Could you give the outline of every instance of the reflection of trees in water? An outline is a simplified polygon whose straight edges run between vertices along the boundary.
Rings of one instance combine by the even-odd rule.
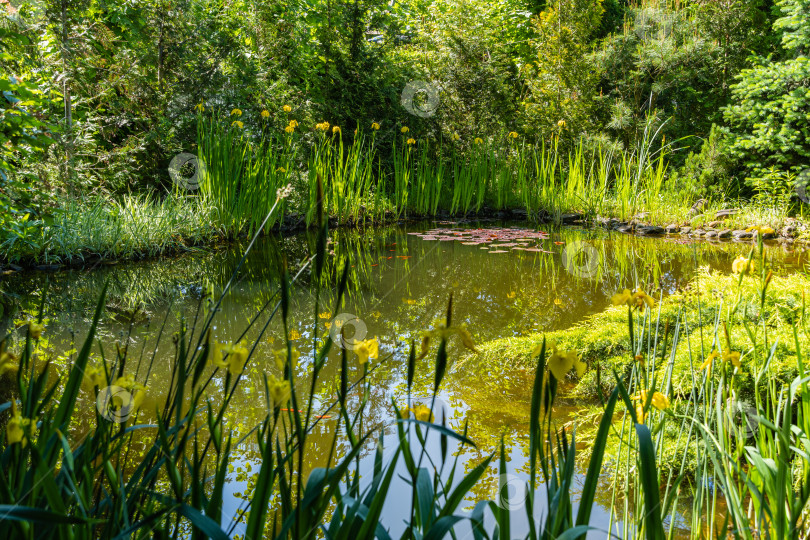
[[[749,252],[749,244],[689,245],[624,235],[563,229],[545,243],[552,253],[492,254],[453,242],[430,242],[406,234],[407,230],[393,227],[366,233],[354,231],[333,231],[319,306],[316,310],[307,271],[292,292],[289,326],[298,336],[293,343],[302,354],[295,368],[298,393],[308,393],[313,340],[322,340],[328,332],[326,324],[341,311],[355,314],[365,322],[369,337],[379,336],[385,353],[394,356],[374,372],[364,424],[393,434],[391,398],[403,401],[407,343],[444,314],[450,293],[454,294],[454,324],[466,323],[477,342],[540,330],[565,328],[606,307],[616,290],[639,286],[669,294],[682,286],[695,274],[697,264],[726,270],[735,256]],[[54,274],[28,273],[13,276],[3,287],[21,298],[23,308],[33,313],[46,280],[49,284],[46,317],[51,319],[46,334],[55,355],[72,347],[72,331],[79,343],[90,312],[105,281],[110,283],[108,315],[99,333],[107,348],[117,341],[129,341],[133,357],[149,358],[155,349],[156,362],[148,390],[159,400],[166,389],[174,347],[169,337],[177,329],[183,316],[190,325],[208,289],[218,292],[225,287],[242,255],[243,245],[231,245],[220,251],[88,270],[71,270]],[[460,432],[469,421],[469,436],[479,447],[464,450],[467,469],[495,450],[503,436],[514,459],[528,454],[527,430],[531,373],[467,373],[451,375],[447,381],[450,405],[464,413],[451,419],[450,427]],[[264,237],[247,259],[218,315],[214,334],[219,341],[233,340],[277,291],[280,264],[285,255],[292,272],[306,259],[315,240],[309,233],[286,237]],[[281,343],[281,320],[275,320],[259,341],[242,386],[234,396],[227,424],[243,434],[261,422],[266,414],[262,374],[277,372],[272,353]],[[335,441],[335,417],[323,420],[309,440],[305,474],[325,462]],[[340,361],[340,349],[332,349],[313,397],[318,415],[335,400]],[[577,241],[591,246],[598,259],[594,276],[578,276],[563,265],[561,249]],[[414,395],[430,395],[435,349],[419,365]],[[341,307],[334,305],[337,279],[345,264],[350,269],[348,293]],[[497,484],[497,471],[493,468],[470,495],[475,498],[492,498],[492,486]],[[242,460],[260,458],[254,435],[236,450]],[[127,459],[135,465],[153,440],[147,437],[133,445]],[[129,309],[142,305],[152,319],[138,319],[129,335]],[[797,264],[793,258],[774,248],[768,251],[776,264]],[[256,341],[268,315],[263,315],[245,337],[248,344]],[[348,452],[344,436],[339,433],[333,454],[337,460]],[[353,382],[361,373],[353,352],[348,353]],[[373,453],[376,441],[370,439],[363,451],[363,458]],[[331,315],[312,327],[316,311]],[[458,344],[450,341],[450,360],[457,358]],[[95,414],[91,403],[77,418]],[[156,344],[159,329],[165,324],[163,338]],[[216,399],[217,384],[211,386],[211,399]]]
[[[322,293],[323,306],[333,308],[336,281],[345,263],[349,263],[349,303],[364,315],[379,311],[384,319],[412,323],[409,329],[422,329],[442,310],[450,293],[455,293],[459,319],[475,325],[480,339],[488,339],[534,327],[546,329],[568,327],[583,314],[600,310],[615,290],[636,285],[671,293],[694,273],[696,264],[727,269],[732,259],[750,248],[748,244],[683,244],[666,240],[566,229],[557,232],[543,245],[555,253],[487,254],[473,246],[463,246],[453,242],[432,242],[409,236],[406,229],[390,227],[372,232],[333,230]],[[70,311],[88,317],[103,284],[109,280],[108,315],[128,323],[132,307],[141,307],[153,317],[159,317],[168,309],[190,312],[209,289],[222,290],[240,260],[245,244],[232,244],[224,249],[202,254],[192,253],[174,258],[47,274],[39,272],[17,274],[7,279],[3,289],[21,299],[23,310],[33,311],[38,304],[38,295],[47,280],[49,304],[55,316]],[[280,263],[285,256],[292,270],[305,260],[316,240],[312,233],[263,237],[248,256],[237,277],[230,302],[244,306],[246,312],[267,299],[278,282]],[[599,256],[594,277],[579,277],[565,267],[561,250],[578,242]],[[768,250],[776,264],[796,264],[795,256],[778,249]],[[298,292],[309,290],[309,271],[301,275]],[[296,300],[302,303],[301,315],[305,321],[311,316],[302,305],[309,296],[302,294]],[[417,300],[415,306],[404,304],[402,299]],[[388,325],[387,331],[401,329],[401,325]]]

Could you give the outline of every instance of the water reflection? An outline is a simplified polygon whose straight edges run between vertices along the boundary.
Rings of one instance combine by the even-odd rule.
[[[376,427],[390,438],[394,433],[392,401],[404,403],[405,362],[409,343],[443,316],[452,293],[454,324],[465,324],[476,342],[565,328],[606,308],[617,289],[640,286],[655,294],[669,294],[685,284],[701,265],[727,272],[735,256],[749,253],[750,244],[687,243],[679,240],[641,238],[601,231],[572,229],[550,230],[539,251],[486,249],[468,242],[431,240],[415,234],[440,227],[446,230],[472,226],[428,223],[420,226],[332,232],[320,301],[316,309],[309,268],[303,271],[291,295],[289,336],[301,354],[295,367],[297,381],[307,379],[313,348],[342,322],[356,316],[349,338],[379,337],[383,359],[374,369],[366,427]],[[47,274],[35,272],[6,277],[2,287],[18,301],[17,321],[37,311],[43,296],[48,327],[43,342],[45,353],[57,357],[82,341],[103,283],[109,282],[108,315],[98,333],[105,346],[126,342],[133,357],[156,359],[146,384],[153,399],[160,400],[167,384],[175,348],[170,337],[184,320],[190,326],[206,306],[206,298],[225,289],[246,247],[235,243],[210,253],[191,253],[177,258]],[[526,476],[531,374],[518,370],[511,373],[451,373],[439,398],[450,427],[461,432],[466,425],[478,448],[465,448],[459,461],[467,470],[495,450],[502,436],[508,447],[510,474]],[[316,239],[311,234],[263,238],[246,259],[218,313],[213,332],[219,341],[231,341],[241,334],[261,308],[276,297],[281,261],[286,260],[292,273],[305,266]],[[258,471],[258,448],[251,430],[267,416],[263,391],[262,374],[276,371],[273,352],[283,344],[284,332],[278,317],[259,338],[264,319],[249,328],[244,340],[259,343],[243,384],[237,389],[227,421],[240,441],[223,512],[234,517],[247,494],[249,478]],[[322,417],[309,440],[307,469],[325,465],[335,442],[336,419],[327,410],[336,397],[340,351],[332,351],[313,399],[314,413]],[[383,511],[383,522],[395,535],[402,532],[403,508],[410,506],[408,491],[396,485]],[[498,471],[493,467],[468,495],[468,509],[479,499],[497,499]],[[767,250],[778,272],[788,272],[804,265],[803,255],[774,246]],[[432,355],[427,356],[416,371],[417,400],[427,401],[433,377]],[[335,305],[337,277],[345,264],[350,268],[348,293],[341,305]],[[611,486],[604,486],[594,525],[606,528]],[[369,444],[360,460],[360,474],[367,474],[373,464],[373,446]],[[576,403],[559,402],[555,413],[560,423],[576,408]],[[92,396],[85,396],[79,420],[93,418]],[[339,437],[331,463],[349,450]],[[459,343],[451,343],[450,360],[464,353]],[[210,394],[215,400],[224,380],[215,378]],[[363,369],[352,361],[352,381],[360,377]],[[13,317],[1,321],[7,330],[15,326]],[[148,441],[144,441],[131,452],[145,451]],[[437,437],[430,436],[427,445],[438,446]],[[357,407],[360,395],[350,396]],[[514,510],[516,520],[524,511]]]

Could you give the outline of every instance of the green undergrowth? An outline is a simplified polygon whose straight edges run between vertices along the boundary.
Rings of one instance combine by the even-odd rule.
[[[631,346],[627,306],[613,306],[568,329],[495,340],[480,345],[478,355],[465,357],[461,362],[467,372],[486,372],[495,378],[518,370],[531,369],[536,363],[536,350],[544,338],[560,350],[575,351],[588,365],[588,370],[578,380],[572,370],[568,375],[573,386],[561,396],[580,404],[574,418],[581,441],[593,440],[603,401],[615,385],[614,370],[629,385],[643,373],[652,386],[668,397],[672,407],[653,424],[660,439],[659,468],[664,475],[685,473],[691,477],[696,473],[706,444],[699,435],[698,424],[707,422],[710,411],[703,407],[721,377],[734,388],[734,422],[741,425],[750,418],[758,395],[762,401],[764,388],[777,388],[794,381],[800,371],[800,360],[796,354],[797,341],[802,351],[807,349],[810,339],[803,324],[804,294],[810,281],[802,272],[768,278],[768,272],[742,276],[702,270],[687,286],[665,298],[643,314],[632,312],[634,341]],[[614,428],[607,440],[607,456],[620,456],[625,421],[614,419]],[[740,366],[715,358],[712,373],[701,367],[712,351],[740,351]],[[621,479],[634,463],[616,459],[605,464],[618,472]],[[767,283],[767,295],[762,292],[763,283]],[[589,455],[587,448],[580,457]]]
[[[168,196],[162,199],[149,195],[130,195],[117,200],[102,198],[86,200],[64,199],[50,216],[39,218],[28,216],[18,220],[0,241],[0,261],[16,264],[77,264],[98,260],[134,260],[185,251],[194,245],[209,244],[226,237],[227,230],[215,225],[216,210],[199,198],[193,197]]]
[[[653,333],[659,312],[658,331],[661,336],[669,331],[669,342],[680,318],[680,343],[675,352],[672,385],[674,395],[687,395],[693,387],[694,379],[704,377],[700,366],[710,353],[716,340],[725,338],[714,332],[715,322],[727,323],[732,345],[744,343],[747,323],[750,331],[762,333],[762,328],[753,328],[760,315],[757,281],[749,275],[744,277],[702,270],[688,286],[663,299],[650,314],[642,319]],[[464,363],[475,363],[492,372],[532,367],[536,363],[532,351],[542,342],[543,336],[562,350],[575,350],[590,368],[572,390],[572,397],[594,400],[599,398],[597,379],[601,373],[603,395],[607,391],[612,369],[627,376],[636,361],[631,351],[628,335],[627,307],[613,306],[600,313],[584,318],[582,322],[568,329],[493,340],[479,346],[480,354],[463,359]],[[776,344],[776,354],[768,369],[769,376],[781,382],[788,382],[796,376],[797,368],[792,323],[799,322],[797,312],[802,306],[804,292],[810,282],[805,275],[797,273],[772,279],[765,302],[764,316],[770,345]],[[746,364],[746,358],[754,351],[743,349],[741,376],[743,383],[750,382],[753,366]],[[799,341],[805,345],[810,339],[800,331]],[[568,377],[576,378],[572,371]],[[663,362],[659,356],[655,362]]]

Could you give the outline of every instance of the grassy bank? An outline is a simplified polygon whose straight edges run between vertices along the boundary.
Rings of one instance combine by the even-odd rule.
[[[161,199],[144,195],[124,197],[120,199],[102,198],[91,200],[61,199],[51,214],[40,219],[33,218],[29,215],[8,224],[1,246],[3,262],[25,265],[81,264],[90,262],[140,259],[183,251],[198,245],[209,244],[227,238],[228,230],[218,226],[215,217],[216,210],[197,197],[183,197],[171,195]]]
[[[557,139],[530,141],[513,133],[474,141],[415,139],[405,125],[386,155],[394,157],[384,161],[373,127],[367,134],[360,128],[350,144],[344,144],[341,128],[322,123],[307,132],[292,118],[283,138],[249,133],[240,121],[212,114],[199,114],[196,177],[200,191],[184,191],[186,171],[175,171],[177,184],[171,193],[157,197],[145,195],[85,200],[59,198],[47,216],[9,215],[2,218],[1,260],[15,264],[74,264],[92,260],[120,260],[157,256],[224,239],[250,236],[262,223],[280,191],[285,193],[279,211],[271,216],[265,228],[312,225],[317,198],[322,197],[324,209],[335,223],[354,226],[373,225],[394,219],[507,215],[513,210],[532,221],[560,223],[573,214],[588,220],[611,218],[631,227],[677,224],[699,229],[744,229],[762,225],[791,238],[809,234],[803,222],[789,217],[793,209],[790,197],[762,190],[753,201],[708,200],[699,212],[692,211],[693,201],[670,185],[667,174],[670,146],[657,141],[655,134],[646,132],[633,148],[621,152],[581,140],[570,153],[558,150]],[[717,211],[733,207],[737,212],[718,222]],[[319,178],[324,191],[316,192]]]
[[[675,351],[667,350],[668,358],[661,358],[662,350],[656,351],[658,364],[672,364],[671,389],[677,395],[688,395],[701,372],[700,367],[713,350],[724,346],[726,328],[732,344],[745,344],[748,340],[748,331],[766,332],[771,346],[776,345],[775,354],[769,365],[767,375],[784,383],[796,376],[797,360],[792,324],[803,322],[800,312],[804,309],[804,295],[810,283],[805,275],[796,273],[771,279],[765,303],[760,307],[757,281],[748,276],[741,280],[739,275],[714,272],[701,272],[686,289],[668,296],[639,323],[643,325],[643,341],[667,337],[671,341],[677,328],[679,345]],[[627,310],[625,306],[614,306],[601,313],[586,318],[578,325],[568,329],[521,337],[504,338],[482,344],[479,348],[482,354],[464,360],[474,364],[480,363],[495,373],[534,365],[533,351],[545,338],[556,343],[560,349],[575,350],[592,368],[583,378],[575,378],[574,396],[594,400],[600,396],[595,372],[598,365],[605,377],[613,370],[627,376],[638,361],[634,359],[639,347],[646,353],[646,347],[637,343],[634,351],[627,333]],[[744,392],[751,393],[755,364],[749,363],[739,372]],[[810,337],[800,334],[800,343],[805,344]],[[750,363],[755,350],[751,348],[749,357]]]
[[[725,388],[738,408],[736,422],[746,419],[742,411],[755,410],[769,389],[791,384],[803,370],[804,352],[810,344],[810,334],[806,332],[805,295],[810,282],[805,274],[771,275],[767,262],[752,256],[753,271],[739,273],[702,271],[684,288],[665,297],[642,313],[634,313],[628,334],[628,307],[622,303],[585,319],[571,328],[539,334],[495,340],[479,345],[480,354],[466,357],[462,362],[462,371],[486,372],[492,377],[504,376],[513,370],[530,368],[535,364],[537,348],[546,340],[560,350],[574,351],[590,367],[581,377],[570,371],[567,377],[572,386],[565,396],[582,404],[580,418],[587,427],[589,415],[601,416],[599,401],[614,387],[613,372],[628,383],[639,378],[656,385],[668,399],[677,413],[709,422],[710,411],[702,407],[718,389],[718,378],[725,381]],[[662,467],[671,472],[696,475],[701,464],[695,449],[703,444],[700,432],[692,429],[687,437],[681,420],[675,420],[660,431],[666,440],[660,456]],[[617,452],[621,445],[616,432],[608,443]],[[741,270],[743,262],[735,262],[736,270]],[[614,465],[624,469],[618,460]]]

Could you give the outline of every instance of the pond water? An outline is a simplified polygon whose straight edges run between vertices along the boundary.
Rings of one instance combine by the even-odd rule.
[[[432,222],[381,228],[373,231],[333,231],[330,236],[329,258],[317,308],[308,266],[298,277],[292,289],[289,323],[290,337],[301,353],[295,372],[305,394],[313,343],[346,320],[357,338],[379,338],[382,360],[374,363],[369,408],[364,423],[391,435],[395,432],[392,400],[404,403],[408,344],[445,315],[449,297],[453,295],[453,324],[465,324],[476,342],[566,328],[607,307],[615,291],[640,286],[655,296],[669,294],[687,282],[701,266],[728,272],[734,258],[751,250],[750,243],[694,243],[672,238],[642,238],[598,230],[525,228],[526,224]],[[82,343],[103,284],[109,282],[106,314],[98,338],[111,354],[115,344],[129,345],[129,357],[139,360],[138,379],[144,379],[151,399],[159,400],[166,387],[174,346],[170,338],[184,319],[191,326],[209,292],[218,296],[232,277],[246,246],[232,243],[207,252],[191,253],[175,258],[48,273],[30,272],[5,277],[1,289],[17,297],[23,310],[15,315],[18,321],[35,312],[43,301],[48,322],[43,342],[45,353],[55,357]],[[247,434],[267,413],[262,395],[261,373],[277,371],[272,353],[282,345],[283,331],[279,316],[260,334],[266,315],[250,327],[251,320],[274,296],[278,286],[280,260],[286,259],[292,276],[304,265],[316,239],[311,233],[261,238],[246,258],[220,308],[213,331],[219,341],[235,341],[247,327],[246,342],[259,341],[246,378],[235,395],[227,422],[238,434]],[[438,417],[446,416],[448,426],[462,432],[465,424],[477,448],[463,448],[459,462],[466,470],[495,450],[502,436],[506,442],[510,474],[527,479],[528,421],[533,373],[529,369],[495,374],[473,362],[458,363],[471,353],[452,342],[449,371],[433,410]],[[311,436],[307,467],[323,466],[334,437],[336,420],[324,411],[334,399],[339,371],[338,351],[330,355],[313,401],[315,413],[324,415]],[[259,471],[259,452],[253,435],[239,445],[224,511],[231,518],[243,504],[249,476]],[[409,491],[394,485],[381,518],[394,537],[402,533],[405,508],[410,508]],[[795,271],[805,264],[804,254],[773,245],[766,248],[777,272]],[[498,472],[495,465],[468,496],[468,510],[479,499],[498,499]],[[428,402],[433,374],[433,352],[417,366],[416,401]],[[610,492],[600,497],[591,525],[616,532],[619,524],[608,522]],[[335,306],[337,275],[347,261],[351,270],[344,304]],[[578,404],[561,400],[555,412],[562,424],[575,410]],[[369,444],[360,462],[361,474],[373,467],[374,447]],[[525,510],[513,501],[514,534],[526,534],[519,527]],[[92,396],[84,396],[83,416],[94,417]],[[427,444],[438,449],[438,437],[429,436]],[[6,318],[1,329],[4,334],[14,322]],[[354,361],[355,379],[363,372]],[[537,499],[537,513],[542,513],[543,500]],[[689,526],[680,516],[675,527]],[[338,444],[337,456],[347,451]]]

